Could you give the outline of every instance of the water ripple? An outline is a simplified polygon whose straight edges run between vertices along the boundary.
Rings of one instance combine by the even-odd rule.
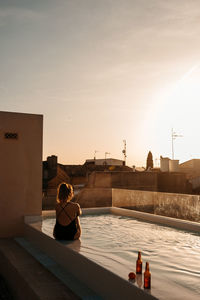
[[[161,299],[168,299],[172,300],[185,299],[195,300],[200,299],[200,265],[199,261],[200,247],[200,235],[198,234],[150,223],[143,222],[130,218],[119,216],[105,215],[82,216],[81,221],[82,231],[80,252],[86,256],[121,276],[126,279],[128,272],[135,271],[135,264],[138,251],[142,251],[143,262],[149,261],[152,275],[152,286],[151,293]],[[50,219],[46,219],[42,228],[46,233],[51,235],[52,230],[55,220]]]

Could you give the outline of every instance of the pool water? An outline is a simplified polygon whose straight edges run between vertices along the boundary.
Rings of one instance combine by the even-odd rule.
[[[77,243],[73,242],[68,245],[72,248],[106,268],[128,280],[128,275],[131,271],[135,272],[135,268],[138,250],[142,252],[143,266],[143,272],[145,267],[145,262],[149,261],[152,280],[150,293],[160,299],[168,299],[172,300],[185,299],[200,299],[200,264],[199,260],[200,252],[200,234],[189,232],[168,227],[140,221],[133,218],[108,214],[103,215],[89,215],[80,217],[82,229],[81,242]],[[55,223],[55,219],[46,219],[43,223],[43,231],[47,234],[52,236],[53,227]],[[143,289],[143,276],[136,276],[136,281],[133,283]]]

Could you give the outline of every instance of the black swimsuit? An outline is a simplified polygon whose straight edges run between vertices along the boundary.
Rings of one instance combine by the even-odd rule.
[[[68,225],[64,226],[59,223],[57,219],[56,219],[56,223],[54,227],[54,231],[53,234],[56,239],[61,240],[73,240],[75,235],[77,231],[76,221],[76,217],[73,221],[71,218],[67,213],[65,210],[65,207],[69,204],[67,203],[64,207],[64,208],[61,206],[62,209],[59,213],[57,217],[58,219],[58,217],[63,209],[65,213],[71,221]]]

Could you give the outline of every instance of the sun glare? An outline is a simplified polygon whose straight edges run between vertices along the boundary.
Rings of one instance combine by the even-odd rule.
[[[200,106],[200,69],[199,65],[197,65],[183,75],[181,79],[162,90],[157,97],[157,104],[158,106],[156,120],[156,132],[159,141],[163,141],[163,147],[167,148],[170,155],[170,139],[171,129],[174,128],[177,133],[181,134],[185,137],[176,142],[178,147],[180,143],[179,156],[186,154],[190,156],[197,156],[200,151],[200,142],[198,141],[197,134],[200,130],[199,116]],[[181,144],[184,145],[184,149],[181,149]]]
[[[187,125],[193,125],[195,122],[199,114],[200,104],[200,72],[199,68],[192,71],[192,69],[188,72],[178,81],[170,87],[168,87],[159,95],[160,99],[160,110],[162,113],[162,117],[164,116],[168,124],[181,126],[187,123]]]

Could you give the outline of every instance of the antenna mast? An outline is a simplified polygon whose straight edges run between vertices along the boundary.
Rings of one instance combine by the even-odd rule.
[[[105,152],[105,166],[107,164],[106,159],[107,158],[107,154],[112,154],[108,152]]]
[[[171,137],[172,141],[172,160],[174,160],[174,140],[178,137],[183,137],[183,135],[180,135],[176,134],[176,131],[175,133],[172,127]]]
[[[126,140],[123,140],[124,146],[124,150],[123,148],[122,152],[124,156],[124,163],[126,166],[126,159],[127,155],[126,154]]]
[[[100,151],[96,150],[94,152],[94,161],[96,161],[96,153]]]

